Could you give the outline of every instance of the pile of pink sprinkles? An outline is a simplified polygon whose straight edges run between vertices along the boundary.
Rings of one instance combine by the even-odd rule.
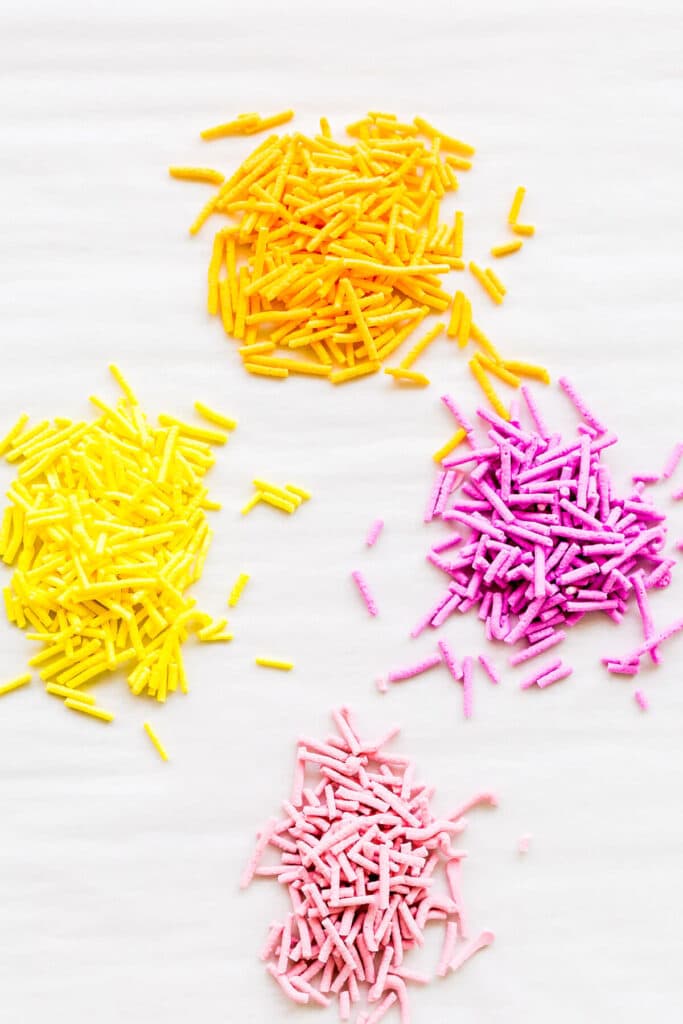
[[[575,439],[565,442],[559,433],[550,433],[528,388],[521,389],[530,426],[523,425],[519,407],[513,410],[509,422],[482,408],[476,413],[486,426],[487,444],[478,443],[474,428],[448,395],[442,399],[466,435],[467,451],[446,456],[436,477],[425,515],[426,523],[438,518],[456,528],[454,534],[431,548],[427,559],[450,578],[447,590],[411,633],[416,636],[429,626],[439,628],[453,613],[477,609],[489,639],[512,645],[521,640],[526,646],[510,655],[510,665],[518,666],[553,649],[566,638],[567,630],[590,612],[601,612],[619,624],[630,598],[634,597],[643,622],[644,643],[624,658],[604,658],[610,672],[635,675],[644,656],[659,661],[658,644],[683,627],[682,621],[657,634],[649,607],[648,590],[668,587],[675,562],[663,553],[666,540],[665,516],[649,499],[646,487],[650,477],[639,476],[627,497],[617,496],[607,468],[601,461],[602,452],[618,440],[593,414],[565,378],[558,381],[581,417]],[[572,668],[553,658],[522,681],[521,688],[543,687],[569,676]],[[662,475],[670,478],[683,451],[678,444]]]
[[[261,955],[272,977],[292,1002],[328,1006],[336,996],[341,1020],[349,1020],[355,1007],[355,1024],[378,1024],[396,1003],[402,1024],[409,1024],[408,983],[428,984],[429,976],[410,970],[403,959],[410,950],[423,944],[425,927],[432,922],[443,923],[443,946],[435,974],[442,977],[457,969],[495,939],[489,930],[469,937],[461,891],[461,871],[466,852],[453,844],[465,829],[465,813],[479,804],[497,806],[492,793],[480,793],[447,817],[435,816],[430,805],[434,790],[416,781],[414,764],[408,757],[384,751],[385,744],[399,732],[395,728],[374,743],[361,740],[349,709],[332,712],[337,732],[321,742],[308,738],[299,739],[292,796],[283,803],[284,817],[270,819],[258,836],[255,850],[240,883],[244,889],[255,876],[272,877],[287,889],[292,908],[283,921],[272,923]],[[280,858],[277,864],[262,863],[268,848]]]

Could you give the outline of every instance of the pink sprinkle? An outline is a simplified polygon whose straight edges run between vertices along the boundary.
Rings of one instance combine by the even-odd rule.
[[[648,710],[649,706],[649,703],[645,695],[642,690],[639,689],[634,692],[634,697],[640,708],[644,711]]]
[[[401,668],[390,671],[387,677],[388,681],[392,683],[402,681],[416,676],[424,672],[441,664],[442,659],[440,654],[436,654],[427,657],[422,661],[414,665]]]
[[[477,938],[469,941],[456,955],[452,960],[449,966],[451,971],[458,971],[464,964],[468,960],[478,952],[490,945],[494,941],[495,937],[493,933],[489,931],[483,931]]]
[[[464,716],[467,720],[472,717],[473,707],[473,662],[471,657],[467,656],[463,659],[463,710]]]
[[[374,546],[384,526],[384,521],[381,519],[377,519],[372,524],[366,537],[366,544],[369,548]]]
[[[540,667],[530,676],[523,680],[520,684],[520,689],[528,689],[537,684],[540,679],[552,672],[560,668],[561,664],[561,659],[557,659],[551,663]]]
[[[683,454],[683,443],[679,442],[675,446],[663,469],[662,474],[663,479],[670,479],[675,471]]]
[[[388,681],[384,676],[380,676],[375,679],[377,689],[381,693],[388,693]]]
[[[520,854],[525,854],[529,852],[531,839],[533,837],[529,834],[524,834],[519,838],[518,843],[518,850]]]
[[[512,666],[516,666],[534,658],[550,649],[554,646],[564,641],[566,637],[566,632],[559,631],[536,643],[531,645],[525,649],[510,656],[509,661]]]
[[[541,689],[567,678],[571,675],[573,671],[571,667],[560,664],[557,668],[547,673],[537,680],[537,686]]]
[[[572,402],[577,410],[586,422],[591,426],[600,434],[606,433],[606,429],[591,413],[575,389],[566,378],[562,377],[558,379],[559,385],[565,392]]]
[[[357,587],[366,605],[369,614],[374,617],[378,615],[378,610],[375,602],[371,594],[367,583],[363,575],[359,570],[355,570],[350,574]]]
[[[500,676],[494,665],[492,663],[489,658],[484,655],[479,655],[478,659],[485,672],[486,672],[490,679],[495,684],[499,684],[501,680]]]
[[[459,683],[463,677],[462,670],[458,664],[458,661],[448,643],[444,640],[440,640],[437,645],[441,653],[442,658],[454,680]]]

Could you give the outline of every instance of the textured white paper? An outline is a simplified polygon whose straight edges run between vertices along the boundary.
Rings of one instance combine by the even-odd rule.
[[[489,246],[507,240],[505,217],[516,185],[528,186],[524,215],[538,225],[538,236],[497,269],[510,290],[503,308],[494,309],[472,280],[465,281],[482,327],[507,355],[548,363],[555,374],[566,373],[622,440],[606,457],[622,485],[632,471],[658,470],[681,433],[680,256],[683,240],[680,53],[683,36],[680,4],[595,2],[347,3],[230,4],[6,0],[0,19],[0,339],[0,418],[8,427],[18,414],[86,416],[88,394],[115,395],[105,367],[114,358],[132,379],[148,409],[188,416],[197,396],[239,418],[239,426],[209,479],[225,510],[213,516],[215,539],[197,596],[216,615],[240,570],[253,577],[231,619],[233,645],[187,649],[191,694],[160,707],[131,698],[122,678],[100,683],[101,702],[118,716],[111,728],[78,717],[33,686],[0,702],[0,1020],[5,1024],[157,1024],[333,1021],[335,1013],[289,1007],[256,959],[268,924],[286,906],[275,884],[264,882],[242,895],[235,884],[257,828],[288,791],[295,737],[328,730],[328,708],[348,701],[372,735],[395,721],[405,726],[400,748],[414,754],[445,808],[486,787],[500,792],[501,809],[471,813],[465,886],[472,926],[495,929],[497,942],[458,974],[412,994],[414,1024],[564,1024],[679,1020],[681,986],[683,640],[667,645],[662,667],[641,676],[652,710],[640,713],[628,682],[606,676],[599,655],[625,652],[641,635],[634,614],[618,629],[606,620],[580,626],[564,649],[575,676],[543,693],[522,693],[499,648],[491,654],[504,676],[500,688],[476,675],[474,720],[463,722],[460,691],[442,670],[377,695],[375,675],[432,650],[433,636],[410,642],[408,632],[436,596],[443,581],[423,556],[441,528],[420,522],[432,475],[431,454],[454,428],[437,397],[447,388],[471,410],[479,399],[457,346],[438,341],[418,366],[433,379],[426,391],[400,390],[384,375],[336,390],[319,381],[271,382],[246,376],[220,325],[205,314],[205,278],[212,231],[190,240],[186,230],[209,191],[167,178],[170,162],[233,168],[254,140],[201,143],[198,130],[243,111],[297,108],[299,129],[312,131],[323,114],[337,130],[369,108],[423,115],[478,146],[474,172],[460,177],[467,255],[486,263]],[[291,519],[265,507],[239,517],[255,474],[304,485],[315,497]],[[4,622],[0,627],[2,679],[22,671],[32,645]],[[443,630],[459,653],[483,650],[482,625],[468,615]],[[652,600],[658,625],[681,615],[681,579]],[[354,567],[366,572],[381,612],[370,621],[349,578]],[[570,426],[567,401],[554,389],[540,398],[549,417]],[[253,666],[257,654],[293,659],[296,670],[286,676]],[[171,763],[159,761],[141,729],[148,717],[169,749]],[[672,539],[683,537],[683,511],[661,490],[661,504],[672,513]],[[373,551],[363,548],[367,526],[380,515],[387,527]],[[419,962],[437,964],[438,928]],[[518,838],[532,833],[529,855],[517,853]]]

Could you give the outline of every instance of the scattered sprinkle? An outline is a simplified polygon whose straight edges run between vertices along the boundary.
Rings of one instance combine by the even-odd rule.
[[[255,657],[255,664],[259,666],[284,671],[291,671],[295,665],[291,662],[262,657]]]
[[[166,750],[151,725],[147,721],[144,724],[144,729],[159,755],[163,761],[168,761],[168,755]]]
[[[250,579],[249,574],[241,573],[238,577],[230,593],[228,600],[228,607],[236,607],[245,588]]]
[[[634,698],[641,709],[641,710],[646,711],[649,707],[649,703],[645,695],[642,690],[638,689],[634,693]]]
[[[367,534],[365,543],[368,547],[372,547],[375,545],[384,526],[384,521],[381,519],[376,519],[372,524]]]
[[[356,585],[366,605],[369,614],[374,617],[378,615],[378,609],[364,576],[358,569],[351,573],[351,577]]]
[[[17,677],[0,686],[0,696],[4,696],[8,693],[18,689],[30,683],[32,676],[30,672],[28,672]]]

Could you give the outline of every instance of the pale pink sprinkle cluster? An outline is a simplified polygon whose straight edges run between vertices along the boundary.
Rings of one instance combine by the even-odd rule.
[[[404,1024],[409,1024],[408,983],[426,983],[431,979],[406,967],[405,955],[423,944],[425,927],[433,921],[444,925],[442,952],[435,973],[441,977],[460,968],[468,959],[495,939],[489,930],[470,938],[464,912],[461,879],[465,851],[452,844],[465,828],[465,813],[479,804],[497,805],[492,793],[480,793],[448,816],[436,816],[430,806],[434,790],[416,781],[414,762],[404,756],[384,751],[386,743],[398,733],[396,728],[374,743],[361,740],[348,708],[333,712],[337,732],[321,741],[308,738],[299,739],[292,796],[283,803],[284,817],[270,819],[258,836],[255,850],[243,874],[240,885],[245,888],[255,876],[274,878],[286,888],[292,909],[282,921],[272,923],[261,955],[272,977],[292,1002],[326,1006],[337,996],[340,1018],[347,1021],[356,1007],[356,1024],[377,1024],[396,1002]],[[266,850],[280,857],[278,863],[266,863]]]
[[[617,440],[586,406],[566,378],[559,382],[581,416],[577,438],[566,443],[559,434],[549,432],[529,391],[522,389],[532,426],[523,425],[516,409],[509,422],[482,408],[476,413],[487,429],[487,444],[479,444],[472,426],[448,397],[443,400],[467,434],[468,450],[445,458],[435,481],[425,519],[438,518],[454,527],[454,534],[432,547],[427,559],[450,578],[446,592],[413,630],[411,636],[442,625],[452,614],[477,608],[488,638],[511,645],[523,640],[525,647],[511,655],[510,664],[519,665],[550,650],[565,639],[567,629],[591,612],[600,611],[619,624],[631,597],[635,597],[643,622],[647,643],[655,633],[647,601],[647,590],[669,586],[674,561],[661,553],[666,539],[665,516],[644,496],[645,475],[625,498],[617,495],[600,455]],[[536,684],[541,688],[568,676],[572,670],[554,661],[522,683],[523,689]],[[683,453],[679,444],[661,474],[668,479]],[[656,643],[646,649],[657,660]]]

